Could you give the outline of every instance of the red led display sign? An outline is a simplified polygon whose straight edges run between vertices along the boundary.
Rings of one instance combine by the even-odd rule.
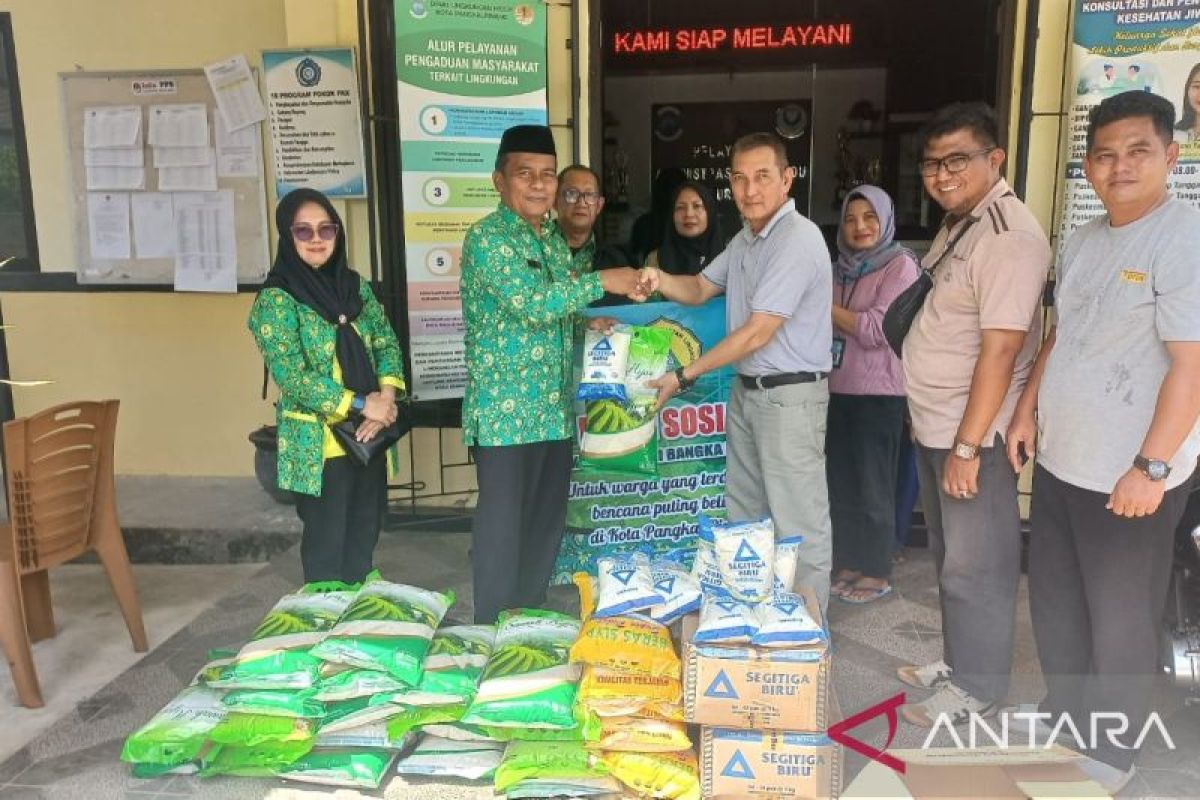
[[[726,50],[760,50],[850,47],[853,41],[853,25],[849,23],[815,24],[772,26],[747,26],[619,31],[614,33],[610,49],[614,55],[657,54],[676,52],[687,53]]]

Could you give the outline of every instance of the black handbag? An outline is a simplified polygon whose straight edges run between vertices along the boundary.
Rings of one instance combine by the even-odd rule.
[[[902,345],[917,314],[923,306],[926,298],[933,287],[933,275],[938,266],[951,254],[958,243],[976,220],[972,218],[967,221],[959,232],[933,264],[927,268],[923,268],[917,279],[911,285],[895,298],[885,313],[882,323],[883,334],[891,348],[899,358],[902,353]]]
[[[357,429],[366,419],[360,416],[352,416],[339,423],[329,426],[334,436],[347,454],[360,465],[365,466],[387,450],[412,428],[411,416],[407,404],[397,403],[397,418],[392,424],[381,429],[374,437],[367,441],[358,441],[355,437]]]

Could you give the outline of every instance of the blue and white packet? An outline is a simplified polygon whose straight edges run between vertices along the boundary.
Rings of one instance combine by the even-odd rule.
[[[757,603],[767,599],[772,594],[774,582],[775,542],[774,524],[770,518],[735,523],[715,520],[702,515],[699,521],[700,537],[712,543],[712,553],[721,577],[721,585],[733,598],[744,602]]]
[[[779,593],[755,609],[759,623],[758,630],[751,635],[751,644],[764,647],[799,647],[828,643],[828,636],[824,628],[816,622],[809,610],[803,596],[789,593]]]
[[[716,562],[710,527],[712,520],[702,514],[699,519],[699,534],[696,539],[697,545],[691,571],[692,576],[700,587],[704,595],[714,594],[727,597],[728,593],[723,585],[720,571]]]
[[[695,577],[685,568],[676,562],[664,559],[651,563],[651,569],[655,590],[659,591],[665,598],[663,603],[650,608],[647,613],[654,620],[664,625],[669,625],[686,614],[699,609],[701,604],[701,589]]]
[[[775,553],[773,569],[773,592],[777,594],[782,593],[789,594],[793,592],[800,545],[804,538],[801,534],[778,539],[775,543]]]
[[[623,556],[605,557],[598,559],[597,606],[593,614],[597,617],[609,617],[647,609],[665,602],[665,596],[654,588],[655,584],[648,557],[640,553]]]
[[[576,396],[579,401],[589,402],[611,400],[623,404],[627,403],[626,374],[632,336],[628,331],[614,330],[610,333],[588,329],[584,338],[582,374]]]
[[[730,597],[721,597],[706,595],[702,601],[698,627],[693,637],[693,641],[698,644],[717,643],[748,643],[759,630],[760,624],[754,607]]]

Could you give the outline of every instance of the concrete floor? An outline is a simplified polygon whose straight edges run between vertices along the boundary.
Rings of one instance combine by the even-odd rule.
[[[101,798],[325,798],[380,797],[413,800],[455,800],[493,797],[490,786],[390,778],[379,792],[333,791],[270,780],[174,776],[150,781],[134,780],[118,757],[124,737],[147,720],[188,682],[211,648],[240,645],[276,599],[299,584],[299,563],[293,550],[264,568],[213,566],[139,568],[138,576],[153,644],[152,653],[137,661],[102,579],[87,567],[69,567],[77,573],[55,586],[61,631],[56,641],[40,644],[36,655],[44,673],[46,695],[57,712],[5,708],[0,714],[6,747],[20,746],[9,758],[0,757],[0,800],[34,798],[93,800]],[[941,656],[940,622],[932,565],[926,553],[918,552],[896,570],[896,594],[874,605],[856,606],[835,603],[831,610],[835,689],[843,712],[859,711],[903,689],[893,676],[896,667],[909,662],[923,663]],[[456,591],[459,599],[450,616],[461,620],[471,616],[466,534],[408,533],[385,533],[378,550],[378,565],[390,579]],[[1180,748],[1176,752],[1143,751],[1140,770],[1125,797],[1200,797],[1200,709],[1184,709],[1164,685],[1156,705]],[[1035,701],[1043,689],[1028,623],[1027,602],[1022,590],[1011,702]],[[903,725],[893,747],[919,747],[925,732]],[[575,604],[572,588],[559,587],[551,591],[551,605],[570,611]],[[881,721],[855,733],[881,746],[885,729]],[[105,663],[108,672],[76,677],[92,661]],[[847,758],[847,780],[863,766],[861,757]]]

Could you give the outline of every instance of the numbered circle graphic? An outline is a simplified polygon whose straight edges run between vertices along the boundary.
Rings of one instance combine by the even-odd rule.
[[[420,124],[424,131],[431,134],[441,134],[447,129],[447,117],[445,112],[439,107],[435,106],[425,107],[420,116]]]
[[[452,253],[448,250],[444,248],[434,248],[427,253],[426,262],[427,268],[432,275],[446,275],[451,273],[454,269],[454,258]]]
[[[441,179],[431,179],[424,184],[423,193],[425,201],[430,205],[439,206],[446,204],[450,198],[450,188],[447,182]]]

